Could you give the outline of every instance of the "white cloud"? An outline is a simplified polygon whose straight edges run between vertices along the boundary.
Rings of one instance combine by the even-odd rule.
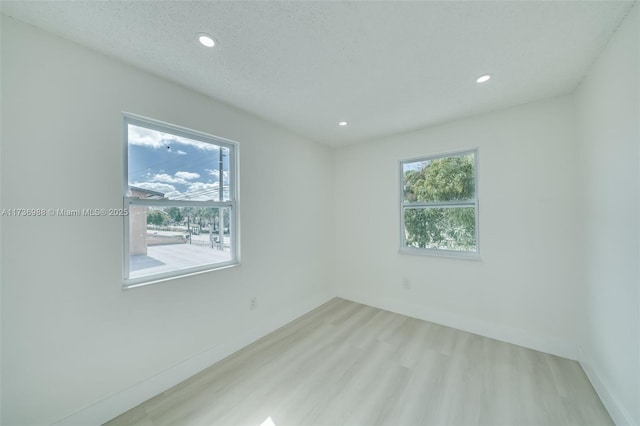
[[[196,183],[191,184],[187,190],[184,194],[185,198],[193,200],[210,200],[218,197],[218,182],[210,183],[194,182]]]
[[[174,186],[165,183],[155,182],[136,182],[132,184],[132,186],[159,192],[165,194],[165,198],[169,193],[175,193],[179,194]]]
[[[187,180],[192,180],[200,177],[199,173],[192,172],[180,171],[174,174],[175,177]]]
[[[219,179],[219,170],[215,169],[205,169],[208,174],[213,176],[217,179]],[[223,183],[228,185],[229,181],[229,172],[227,171],[223,171]]]
[[[180,155],[184,155],[188,154],[186,152],[181,150],[177,150],[176,153],[176,154]]]
[[[162,133],[152,130],[132,125],[129,125],[128,130],[128,139],[129,143],[135,145],[146,146],[154,148],[166,147],[167,143],[165,143]]]
[[[173,184],[187,184],[188,182],[184,179],[179,177],[175,177],[165,173],[160,173],[162,174],[156,174],[154,175],[150,178],[152,182],[159,182]]]
[[[218,182],[209,183],[197,182],[184,182],[189,186],[185,192],[178,191],[175,186],[169,183],[160,181],[148,181],[146,182],[136,182],[131,185],[133,186],[159,192],[164,194],[165,198],[177,200],[193,200],[197,201],[212,200],[218,200]],[[155,177],[174,179],[170,175],[164,174],[162,175],[156,175]],[[224,191],[225,199],[228,199],[228,188],[225,184]]]
[[[173,184],[178,184],[187,185],[192,183],[187,180],[196,179],[200,177],[200,173],[182,171],[178,171],[172,176],[166,173],[158,173],[153,175],[149,177],[150,181],[155,182],[159,182]]]
[[[144,146],[156,149],[170,147],[174,144],[180,144],[194,147],[200,150],[209,151],[215,151],[219,148],[215,145],[177,136],[162,132],[137,126],[130,124],[128,128],[128,142],[133,145]],[[185,155],[186,151],[178,150],[177,154]]]

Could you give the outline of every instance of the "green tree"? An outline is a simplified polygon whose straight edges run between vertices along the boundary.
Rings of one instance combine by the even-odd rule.
[[[404,171],[404,198],[406,203],[434,203],[474,199],[475,195],[475,176],[473,155],[442,158],[428,161],[422,164],[420,168]],[[404,215],[407,246],[423,248],[434,248],[456,250],[466,250],[475,246],[475,207],[426,207],[405,208]]]
[[[220,228],[220,217],[219,212],[221,211],[217,208],[213,210],[212,223],[213,228],[215,232],[219,232]],[[226,234],[225,229],[229,227],[230,221],[230,210],[227,208],[223,208],[222,211],[223,215],[222,220],[223,228],[223,232]]]
[[[162,225],[168,221],[169,220],[169,216],[164,211],[160,210],[149,210],[147,213],[147,223],[149,224],[158,225]]]
[[[198,217],[199,221],[198,223],[201,227],[208,226],[212,226],[213,222],[214,222],[214,218],[217,214],[217,210],[209,207],[203,207],[198,209]]]
[[[178,207],[170,207],[165,209],[165,211],[169,216],[173,222],[178,223],[183,222],[181,221],[185,218],[184,217],[180,208]]]

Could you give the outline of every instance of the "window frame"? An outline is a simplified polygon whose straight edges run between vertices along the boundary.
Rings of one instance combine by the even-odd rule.
[[[138,277],[130,278],[129,262],[130,242],[130,215],[124,216],[124,231],[122,276],[123,280],[122,285],[123,289],[129,289],[183,277],[227,268],[240,264],[239,212],[238,201],[239,196],[238,161],[239,144],[234,141],[139,115],[123,112],[122,116],[123,120],[123,172],[122,183],[123,207],[129,213],[131,206],[199,207],[230,208],[229,219],[229,231],[231,260],[224,262],[220,262]],[[212,144],[229,150],[229,200],[225,201],[167,200],[148,200],[127,196],[129,188],[129,170],[128,155],[129,151],[128,128],[129,124],[205,143]]]
[[[460,150],[399,160],[398,164],[399,176],[399,212],[400,216],[399,249],[399,253],[404,254],[436,256],[441,257],[449,257],[461,259],[480,260],[479,212],[478,155],[478,148]],[[406,164],[424,161],[428,161],[452,157],[462,157],[473,153],[474,163],[474,198],[465,200],[459,200],[440,202],[414,202],[416,203],[405,202],[404,193],[404,165]],[[462,207],[474,207],[475,211],[475,251],[463,251],[443,249],[409,247],[406,245],[405,224],[405,210],[413,208],[423,209],[434,208],[460,208]]]

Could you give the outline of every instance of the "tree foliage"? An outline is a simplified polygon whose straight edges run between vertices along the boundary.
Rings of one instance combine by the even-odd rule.
[[[174,223],[181,223],[184,218],[182,211],[179,207],[170,207],[165,209],[166,212]]]
[[[155,225],[162,225],[169,221],[169,215],[163,211],[159,210],[152,209],[147,212],[147,223]]]
[[[157,211],[161,211],[164,219],[164,223],[155,223],[160,219],[152,218],[148,215],[148,224],[186,224],[188,220],[191,225],[199,225],[202,229],[210,225],[213,231],[218,232],[220,225],[219,208],[204,207],[186,206],[179,207],[173,206]],[[230,208],[223,208],[223,221],[225,232],[230,227]]]
[[[407,245],[411,247],[456,250],[468,250],[475,247],[475,208],[471,206],[453,206],[431,207],[417,206],[404,209],[406,240]],[[473,199],[475,195],[475,177],[473,155],[441,158],[423,163],[421,167],[404,171],[404,198],[406,203],[431,203],[467,200]]]

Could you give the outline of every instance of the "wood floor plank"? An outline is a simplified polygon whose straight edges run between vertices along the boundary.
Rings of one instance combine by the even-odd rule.
[[[613,425],[612,421],[581,368],[576,362],[435,324],[336,298],[187,380],[107,423],[111,426],[218,425],[421,425]]]

